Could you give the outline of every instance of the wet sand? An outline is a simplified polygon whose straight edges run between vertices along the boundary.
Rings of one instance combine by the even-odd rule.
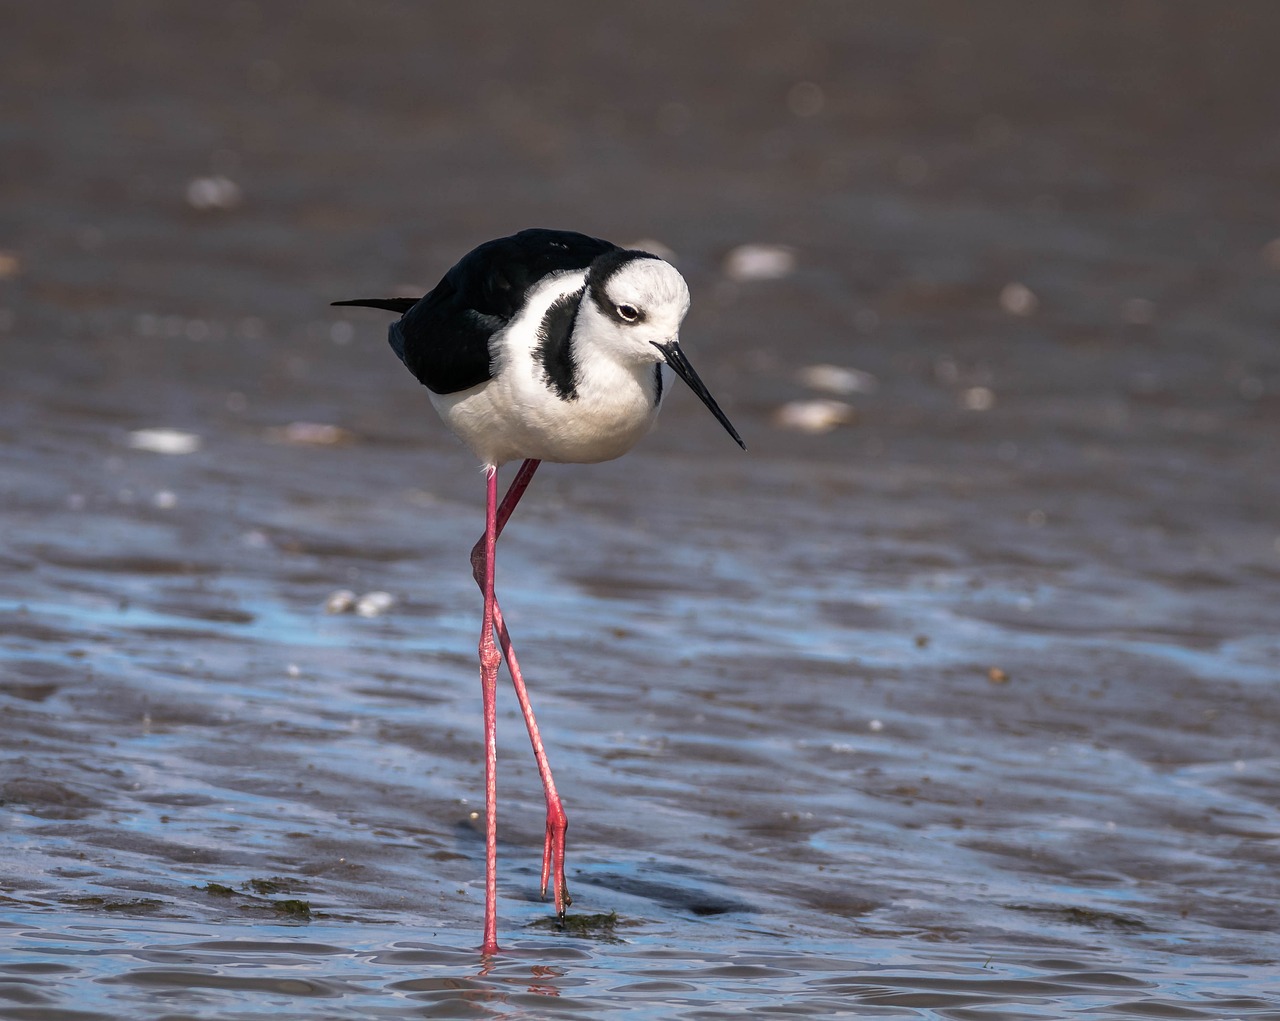
[[[0,1018],[772,1017],[777,1016],[1280,1018],[1280,692],[1280,347],[1280,237],[1275,198],[1280,14],[1269,4],[1048,6],[655,4],[642,11],[319,4],[10,5],[0,48],[0,713]],[[619,463],[543,468],[502,541],[499,587],[569,813],[571,916],[562,930],[538,896],[542,798],[514,698],[500,690],[500,936],[507,953],[486,965],[476,955],[483,898],[482,770],[475,652],[480,605],[465,557],[483,522],[481,477],[385,344],[385,315],[326,307],[337,298],[424,291],[473,244],[534,224],[668,246],[695,296],[681,340],[751,450],[744,456],[687,390],[675,390],[652,437]],[[819,398],[840,401],[830,432],[785,428],[780,409]],[[324,612],[338,589],[394,597],[378,615]],[[870,375],[821,377],[850,393],[820,393],[795,371],[824,363]],[[753,277],[731,253],[766,244]]]

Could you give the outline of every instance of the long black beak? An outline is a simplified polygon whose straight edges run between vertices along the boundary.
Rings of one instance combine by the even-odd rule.
[[[661,352],[665,361],[687,384],[723,426],[734,440],[745,451],[745,444],[725,414],[700,379],[677,342],[672,341],[667,343],[650,342]]]

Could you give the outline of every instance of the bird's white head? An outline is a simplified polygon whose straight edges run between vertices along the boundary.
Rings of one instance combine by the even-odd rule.
[[[647,253],[615,249],[596,258],[589,268],[586,279],[587,300],[582,303],[577,326],[596,349],[625,364],[644,365],[662,362],[678,373],[740,446],[746,446],[686,358],[678,342],[679,328],[690,306],[689,290],[681,274],[668,263]]]
[[[644,364],[663,360],[663,354],[654,346],[676,343],[681,323],[690,305],[689,290],[681,274],[668,263],[646,253],[616,249],[597,258],[590,267],[586,280],[587,290],[579,325],[588,335],[590,344],[607,349],[612,357],[625,363]]]

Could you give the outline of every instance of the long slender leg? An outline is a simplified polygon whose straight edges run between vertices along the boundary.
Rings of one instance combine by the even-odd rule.
[[[503,498],[498,510],[496,526],[498,535],[500,535],[520,499],[521,499],[541,461],[537,459],[526,459],[522,463]]]
[[[541,894],[546,895],[549,879],[552,883],[557,914],[563,916],[571,901],[565,877],[565,847],[567,827],[567,816],[557,791],[527,691],[500,609],[495,600],[495,624],[526,724],[538,769],[544,788],[547,806],[543,862],[541,876]]]
[[[482,954],[496,954],[499,950],[496,937],[496,836],[496,682],[500,656],[494,642],[494,625],[496,602],[494,597],[495,549],[497,534],[497,468],[487,467],[486,529],[483,541],[485,557],[483,583],[484,605],[482,629],[479,644],[485,739],[486,835],[486,880],[484,928]]]
[[[541,892],[545,897],[548,883],[552,883],[557,914],[563,915],[570,902],[564,871],[567,817],[557,791],[526,687],[502,613],[495,599],[494,606],[494,624],[513,682],[526,724],[546,798],[547,811],[541,884]],[[496,530],[499,535],[529,484],[540,462],[535,459],[527,459],[522,464],[505,495],[497,512]],[[482,539],[472,550],[473,571],[478,584],[482,584],[485,554]]]

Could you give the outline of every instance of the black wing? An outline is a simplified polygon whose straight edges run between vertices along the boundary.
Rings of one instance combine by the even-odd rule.
[[[389,342],[409,370],[435,394],[448,394],[473,387],[492,379],[490,341],[522,308],[532,287],[550,273],[587,269],[597,257],[618,247],[608,242],[574,232],[544,229],[532,229],[482,244],[460,260],[432,291],[406,311],[402,318],[390,327]]]

